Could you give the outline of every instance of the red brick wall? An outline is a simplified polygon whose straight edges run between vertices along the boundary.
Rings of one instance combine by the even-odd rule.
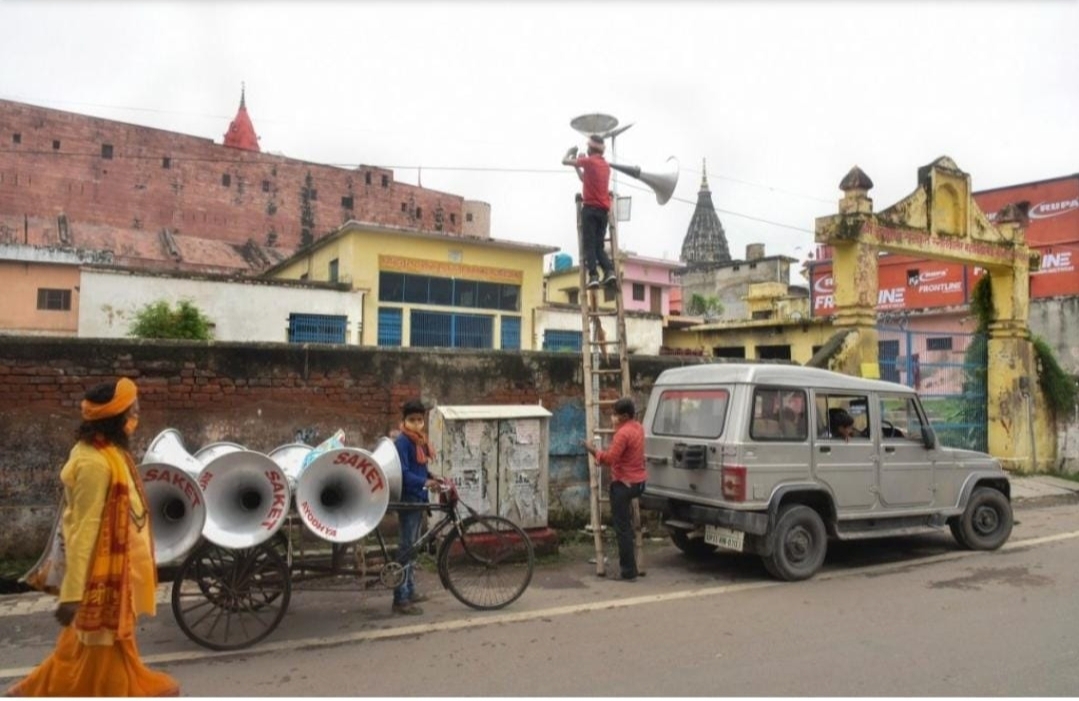
[[[584,433],[579,354],[531,352],[514,353],[287,345],[0,337],[0,519],[8,526],[0,530],[0,556],[39,553],[53,518],[58,489],[57,474],[71,447],[81,398],[88,387],[124,374],[135,378],[140,388],[140,424],[132,450],[140,458],[150,440],[164,428],[178,428],[190,452],[209,442],[227,440],[264,452],[294,440],[301,431],[309,442],[321,441],[342,427],[348,444],[369,448],[399,422],[399,408],[407,399],[419,396],[431,405],[541,404],[552,412],[549,514],[553,516],[569,502],[560,496],[566,490],[587,494],[587,465],[578,444]],[[694,359],[634,357],[632,370],[635,398],[642,410],[655,377],[664,368],[698,361]]]
[[[0,219],[8,233],[21,231],[24,216],[53,222],[61,212],[67,215],[78,246],[78,223],[142,229],[155,236],[163,227],[184,235],[241,243],[251,239],[267,245],[274,231],[277,245],[294,248],[300,244],[303,207],[309,203],[316,238],[349,219],[435,231],[435,212],[442,207],[444,232],[461,234],[463,219],[463,197],[395,182],[391,170],[366,166],[351,170],[225,147],[201,138],[71,113],[0,100]],[[102,146],[112,145],[113,159],[102,158]],[[343,197],[352,197],[352,208],[342,205]],[[231,180],[227,187],[221,181],[226,174]]]

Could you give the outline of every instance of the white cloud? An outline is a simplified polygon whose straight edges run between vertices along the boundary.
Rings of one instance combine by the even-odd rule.
[[[675,200],[662,208],[623,177],[622,194],[633,195],[633,221],[623,227],[621,242],[644,255],[677,257],[696,199],[702,159],[707,157],[711,190],[735,257],[751,242],[765,242],[769,252],[803,255],[812,249],[813,218],[834,212],[840,178],[856,163],[877,183],[871,195],[881,209],[914,189],[916,168],[946,154],[971,174],[976,189],[1054,177],[1079,171],[1079,91],[1078,4],[1057,2],[868,3],[842,2],[705,3],[701,2],[493,3],[255,2],[91,3],[10,0],[0,5],[0,26],[11,28],[0,47],[0,59],[8,68],[0,97],[221,139],[235,110],[241,81],[246,81],[249,109],[264,149],[323,163],[396,165],[398,179],[414,182],[423,165],[423,185],[491,203],[494,237],[558,245],[576,255],[573,203],[578,180],[558,163],[567,146],[584,142],[567,124],[576,115],[599,111],[635,125],[618,139],[618,160],[656,171],[672,153],[683,165]]]

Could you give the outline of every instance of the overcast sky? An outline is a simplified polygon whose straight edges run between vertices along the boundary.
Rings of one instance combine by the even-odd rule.
[[[1079,3],[1074,1],[978,2],[597,2],[209,2],[59,2],[48,0],[0,0],[0,97],[221,140],[246,82],[247,105],[263,150],[326,164],[392,166],[398,180],[422,185],[491,204],[493,237],[558,246],[577,257],[573,196],[580,186],[572,170],[559,164],[567,147],[585,142],[568,124],[574,116],[600,112],[634,125],[617,139],[617,161],[660,172],[671,154],[682,164],[675,198],[662,208],[637,182],[620,175],[619,194],[632,196],[632,220],[621,229],[622,246],[648,256],[677,259],[697,197],[703,160],[734,258],[742,258],[749,242],[802,259],[812,250],[814,217],[835,213],[839,180],[856,163],[873,179],[876,208],[887,207],[914,190],[917,168],[945,154],[971,175],[976,190],[1079,173]]]

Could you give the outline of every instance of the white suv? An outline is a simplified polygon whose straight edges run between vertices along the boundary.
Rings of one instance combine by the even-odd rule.
[[[687,554],[697,555],[723,549],[758,553],[773,576],[789,581],[810,578],[823,564],[829,537],[845,540],[908,534],[948,526],[959,544],[972,549],[997,549],[1007,540],[1013,527],[1009,479],[997,460],[984,453],[940,446],[915,391],[903,385],[848,376],[824,370],[796,366],[723,363],[664,370],[654,386],[644,418],[648,480],[641,507],[661,512],[674,543]]]

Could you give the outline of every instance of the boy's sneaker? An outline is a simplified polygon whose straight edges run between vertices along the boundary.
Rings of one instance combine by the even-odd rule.
[[[412,604],[422,603],[427,601],[430,599],[427,595],[416,593],[409,599],[409,603]]]
[[[593,273],[588,275],[587,288],[592,289],[597,289],[600,285],[599,279],[597,275]]]
[[[394,603],[392,607],[392,611],[397,614],[406,615],[420,615],[423,613],[422,608],[413,604],[410,602],[402,602],[400,603]]]
[[[617,282],[617,278],[613,272],[607,272],[601,283],[604,285],[615,285]]]

